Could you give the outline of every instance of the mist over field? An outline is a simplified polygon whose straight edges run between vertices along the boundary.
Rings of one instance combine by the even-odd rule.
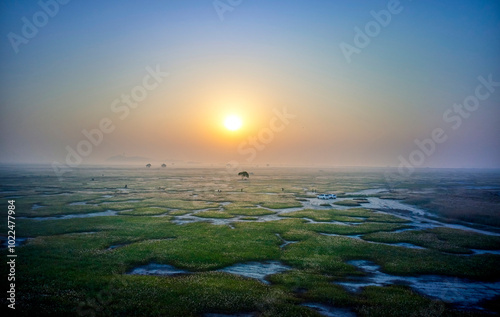
[[[272,1],[210,1],[86,2],[48,0],[39,2],[4,2],[0,8],[4,39],[0,44],[1,67],[1,117],[0,132],[3,136],[0,161],[11,163],[109,164],[147,162],[226,164],[233,160],[243,164],[267,164],[293,166],[393,166],[473,168],[500,168],[500,119],[499,6],[496,1],[366,1],[361,3],[316,1]],[[236,131],[227,130],[223,121],[230,115],[237,115],[243,123]]]
[[[0,2],[0,206],[0,246],[1,310],[21,316],[180,316],[184,317],[377,316],[492,316],[500,314],[500,1],[488,0],[266,1],[262,0],[104,1],[41,0]]]

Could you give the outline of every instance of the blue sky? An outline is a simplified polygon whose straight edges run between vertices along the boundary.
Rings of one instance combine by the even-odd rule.
[[[27,44],[20,44],[16,53],[9,39],[10,32],[22,36],[23,16],[31,21],[42,8],[37,1],[11,1],[0,3],[2,39],[0,43],[1,71],[1,121],[2,145],[1,162],[64,162],[68,146],[74,148],[84,137],[80,131],[94,129],[102,118],[110,118],[116,126],[82,163],[99,163],[114,155],[141,156],[154,160],[197,161],[220,163],[236,160],[249,164],[259,163],[344,166],[397,166],[400,156],[407,158],[416,150],[415,139],[428,139],[435,128],[443,129],[448,137],[421,165],[435,167],[500,167],[500,90],[494,92],[456,129],[442,119],[446,111],[472,94],[480,83],[478,75],[500,81],[500,3],[496,1],[399,1],[400,13],[391,15],[391,21],[348,63],[340,48],[341,43],[353,44],[356,27],[362,29],[375,18],[369,12],[386,10],[390,1],[244,1],[224,13],[222,22],[211,1],[85,1],[71,0],[60,8]],[[147,73],[146,68],[158,65],[170,75],[123,121],[109,109],[113,100],[131,91]],[[273,116],[273,110],[285,107],[296,117],[251,161],[238,150],[250,137],[259,135]],[[245,129],[234,136],[218,129],[223,116],[238,112],[243,118]]]

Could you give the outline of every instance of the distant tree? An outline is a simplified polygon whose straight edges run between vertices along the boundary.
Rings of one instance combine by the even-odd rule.
[[[145,166],[148,168],[152,167],[151,166],[151,164],[149,163]]]
[[[164,162],[161,166],[163,168],[165,168],[167,166]]]
[[[243,172],[239,172],[238,175],[239,176],[243,177],[242,178],[243,180],[246,176],[247,180],[249,177],[249,173],[245,171],[241,171]]]

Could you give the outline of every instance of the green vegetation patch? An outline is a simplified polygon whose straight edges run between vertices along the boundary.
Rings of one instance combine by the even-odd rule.
[[[16,219],[16,236],[32,238],[15,250],[23,258],[16,265],[16,282],[20,315],[49,316],[85,315],[124,316],[202,316],[208,313],[228,314],[253,313],[259,316],[319,316],[314,310],[299,305],[308,302],[350,308],[359,316],[426,316],[475,315],[470,312],[456,312],[441,303],[419,295],[405,286],[368,287],[356,295],[333,283],[349,277],[366,275],[346,262],[350,260],[368,260],[380,265],[383,272],[401,276],[435,274],[486,281],[500,280],[500,256],[488,254],[469,256],[454,255],[449,253],[468,253],[472,249],[497,249],[500,244],[499,238],[454,229],[438,228],[420,231],[390,232],[410,226],[405,219],[361,208],[308,210],[285,213],[280,221],[261,222],[253,221],[232,223],[234,228],[202,222],[179,225],[171,222],[172,216],[185,214],[202,209],[196,216],[223,218],[238,216],[244,220],[257,220],[259,216],[276,213],[256,205],[274,209],[302,206],[295,198],[303,198],[315,188],[318,192],[353,191],[379,187],[384,180],[382,174],[364,172],[359,174],[310,170],[303,172],[280,174],[271,169],[263,169],[252,174],[249,181],[229,180],[225,170],[178,169],[136,171],[126,169],[97,171],[89,177],[90,169],[84,172],[72,171],[62,184],[54,177],[41,177],[29,174],[25,179],[6,178],[6,188],[20,188],[23,197],[16,200],[16,216],[50,216],[66,214],[99,212],[111,209],[120,211],[117,216],[37,221],[30,219]],[[270,261],[279,261],[291,267],[289,271],[267,277],[270,285],[216,270],[239,263]],[[126,274],[133,269],[151,263],[168,264],[193,273],[179,276],[134,276]],[[373,243],[344,236],[360,234],[366,239],[389,243],[405,242],[427,247],[423,250]],[[63,191],[70,195],[44,196],[39,193]],[[422,188],[428,185],[404,183],[409,188]],[[8,275],[8,265],[0,267],[0,275]],[[296,242],[282,249],[283,240]],[[2,232],[7,232],[7,221],[0,224]],[[346,226],[328,221],[352,222]],[[47,206],[32,211],[33,204]],[[311,218],[321,223],[312,223],[300,218]],[[87,205],[69,205],[75,202],[87,202]],[[167,217],[152,217],[166,212]],[[233,202],[221,208],[221,202]],[[3,257],[8,253],[5,249],[0,251]]]
[[[154,207],[138,207],[131,210],[129,210],[120,212],[120,215],[125,215],[144,216],[150,216],[164,214],[168,212],[168,209],[164,208]]]
[[[340,200],[342,201],[338,201],[334,202],[335,205],[351,207],[355,207],[360,206],[362,205],[357,201],[351,200]]]
[[[214,210],[206,210],[208,211],[197,212],[195,215],[195,216],[205,218],[218,218],[222,219],[233,218],[234,216],[224,211]]]
[[[327,209],[319,210],[309,209],[281,214],[279,215],[283,217],[308,218],[318,221],[322,221],[326,222],[331,221],[358,222],[367,221],[375,222],[398,223],[403,223],[408,222],[407,220],[390,215],[389,214],[379,213],[367,209],[359,208],[355,209],[342,210],[336,209]]]
[[[316,221],[325,222],[333,221],[354,222],[359,222],[359,219],[344,215],[346,213],[340,213],[336,210],[302,210],[298,211],[280,214],[281,217],[304,218],[308,218],[312,219]]]
[[[408,228],[408,226],[404,224],[395,223],[373,222],[365,222],[358,225],[343,225],[327,223],[307,223],[306,226],[308,229],[318,233],[325,233],[345,235],[349,235],[364,234],[382,231],[391,231]]]
[[[500,237],[480,234],[469,231],[447,228],[434,228],[421,231],[406,231],[397,233],[379,232],[370,234],[363,236],[364,239],[372,241],[388,243],[394,243],[403,242],[410,243],[424,247],[434,249],[442,252],[455,253],[472,253],[471,249],[476,249],[495,250],[500,248]]]
[[[486,255],[467,257],[444,254],[432,250],[410,249],[400,247],[369,243],[362,240],[338,236],[326,236],[318,235],[303,240],[299,243],[289,245],[283,256],[284,260],[295,267],[308,271],[340,277],[348,275],[363,274],[350,265],[345,263],[350,260],[359,259],[371,260],[381,266],[383,271],[395,275],[416,275],[435,274],[483,280],[494,280],[500,278],[500,270],[495,263],[500,257],[495,255]],[[464,270],[463,267],[476,267],[478,265],[485,270]]]
[[[193,211],[187,210],[173,210],[169,212],[169,215],[175,216],[179,216],[188,214],[192,212]]]
[[[408,287],[395,285],[387,287],[376,287],[372,286],[366,287],[360,295],[356,297],[354,308],[355,312],[360,316],[382,316],[386,317],[413,316],[439,316],[443,315],[448,316],[454,312],[451,309],[447,308],[443,302],[424,297],[416,293]]]
[[[171,209],[176,209],[195,210],[209,208],[215,208],[219,206],[219,204],[198,200],[169,200],[162,200],[154,201],[156,200],[142,202],[142,206],[145,202],[150,206],[170,208]]]

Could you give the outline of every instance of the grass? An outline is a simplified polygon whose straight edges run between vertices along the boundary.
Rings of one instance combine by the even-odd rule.
[[[119,213],[122,215],[129,215],[144,216],[148,216],[164,214],[168,212],[168,209],[164,208],[152,207],[137,207],[132,210],[128,211],[123,211]]]
[[[335,210],[303,210],[301,211],[292,212],[280,215],[281,217],[304,218],[304,217],[312,219],[316,221],[325,222],[333,221],[352,222],[359,222],[359,219],[348,216],[344,213],[340,213]]]
[[[341,206],[354,207],[360,206],[362,205],[358,202],[354,200],[342,200],[340,201],[334,202],[333,204]]]
[[[238,209],[230,209],[226,210],[229,214],[233,215],[254,216],[261,216],[275,214],[275,212],[268,210],[260,208],[240,208]]]
[[[192,211],[186,210],[172,210],[174,211],[170,211],[169,214],[170,215],[174,216],[178,216],[188,214]]]
[[[385,273],[397,275],[436,274],[487,281],[500,280],[499,255],[462,256],[442,253],[468,253],[472,249],[497,249],[500,244],[499,238],[453,229],[438,228],[420,231],[390,232],[408,227],[407,221],[388,214],[378,213],[364,208],[305,210],[281,213],[281,221],[257,222],[259,216],[278,214],[272,210],[302,206],[295,198],[305,199],[313,186],[318,192],[350,192],[368,188],[379,188],[383,177],[373,173],[349,174],[308,171],[303,175],[271,172],[264,169],[252,175],[249,181],[228,180],[223,171],[213,170],[76,170],[61,184],[55,177],[26,172],[29,182],[18,176],[5,177],[3,189],[15,188],[22,197],[15,200],[19,216],[46,216],[103,211],[110,209],[122,211],[116,216],[43,221],[16,219],[17,237],[32,237],[25,245],[16,248],[19,259],[16,278],[18,307],[20,315],[55,316],[75,315],[80,313],[115,316],[198,316],[208,313],[230,314],[255,312],[261,316],[320,316],[314,310],[299,305],[308,301],[338,307],[348,307],[360,316],[394,316],[473,315],[475,312],[460,312],[449,306],[422,296],[403,286],[369,287],[358,294],[352,294],[333,283],[348,276],[364,274],[345,262],[362,258],[377,263]],[[293,269],[270,277],[271,286],[254,280],[216,271],[239,262],[279,260]],[[169,264],[193,273],[176,277],[134,276],[125,274],[134,268],[151,262]],[[172,223],[173,217],[193,212],[199,217],[229,219],[238,216],[246,222],[232,222],[233,227],[202,222],[179,225]],[[341,236],[325,236],[320,233],[344,235],[363,234],[364,239],[390,243],[405,242],[423,246],[429,249],[420,250],[377,244]],[[276,234],[287,241],[298,241],[280,250],[283,242]],[[71,202],[80,201],[98,205],[70,206]],[[58,194],[63,191],[70,195],[44,196],[40,193]],[[36,210],[30,210],[34,203],[47,206]],[[0,266],[0,274],[6,276],[8,267]],[[358,223],[354,225],[335,224],[331,221]],[[1,222],[0,229],[6,233],[6,222]],[[320,222],[310,224],[304,217]],[[113,250],[107,249],[113,245],[123,245]],[[4,258],[7,252],[4,248],[0,253]],[[166,217],[151,217],[167,213]],[[407,184],[420,188],[420,184]],[[5,297],[0,302],[6,304]]]
[[[212,210],[208,210],[206,211],[198,212],[194,215],[198,216],[196,217],[209,218],[224,219],[233,218],[234,216],[224,211]]]
[[[366,288],[363,292],[357,299],[356,312],[361,316],[379,316],[384,317],[395,316],[406,316],[408,312],[412,312],[412,316],[438,316],[444,313],[450,313],[443,302],[441,302],[422,297],[406,287],[401,286],[379,287],[375,287],[371,286]]]
[[[306,240],[289,246],[283,258],[295,267],[324,274],[334,275],[338,277],[353,274],[353,268],[346,264],[346,260],[361,259],[371,260],[382,266],[383,271],[395,275],[412,275],[435,274],[485,280],[495,280],[500,278],[500,271],[496,267],[495,262],[499,260],[500,256],[492,255],[485,255],[470,257],[460,257],[440,253],[436,251],[409,249],[393,246],[374,244],[359,240],[346,237],[312,236]],[[479,271],[469,270],[463,270],[464,267],[476,267],[481,266],[484,270]]]
[[[309,209],[281,214],[282,217],[288,217],[301,218],[306,217],[318,221],[328,222],[329,221],[338,221],[361,222],[365,221],[391,223],[404,223],[408,221],[388,214],[377,213],[367,209],[357,208],[355,209],[343,210],[333,209],[313,210]]]
[[[363,238],[367,240],[380,242],[391,243],[405,242],[410,243],[424,247],[434,249],[442,252],[455,253],[472,253],[471,249],[497,250],[500,245],[500,237],[484,235],[468,231],[446,228],[434,228],[421,231],[407,231],[396,233],[379,232],[366,235]]]

